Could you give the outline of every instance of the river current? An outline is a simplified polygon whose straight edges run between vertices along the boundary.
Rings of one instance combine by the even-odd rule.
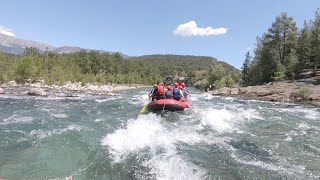
[[[194,180],[199,179],[320,179],[320,109],[292,104],[286,104],[257,101],[226,97],[216,97],[191,89],[191,107],[183,112],[170,112],[138,114],[142,104],[147,98],[148,89],[143,88],[118,93],[116,97],[96,96],[83,94],[78,97],[40,97],[0,95],[0,178],[5,178],[10,180],[29,179],[59,179],[64,180],[71,175],[73,179],[164,179]]]

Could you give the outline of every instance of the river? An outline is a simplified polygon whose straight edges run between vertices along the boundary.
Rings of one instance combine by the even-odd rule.
[[[11,180],[20,179],[65,179],[70,176],[74,179],[184,179],[316,179],[320,178],[320,109],[288,104],[265,102],[226,97],[216,97],[191,89],[191,107],[183,112],[165,112],[156,114],[152,113],[139,115],[139,110],[146,97],[148,89],[143,88],[121,92],[115,97],[96,96],[83,94],[78,97],[40,97],[0,95],[0,177]]]

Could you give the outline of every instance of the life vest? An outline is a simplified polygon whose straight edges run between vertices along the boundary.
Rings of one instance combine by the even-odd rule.
[[[174,99],[180,99],[181,97],[180,92],[178,88],[173,88],[173,93],[172,94]]]
[[[164,87],[165,86],[159,85],[158,86],[157,95],[164,95],[165,94]]]
[[[188,89],[184,88],[183,87],[182,92],[185,98],[187,97],[187,90]]]
[[[172,91],[167,91],[166,90],[165,95],[167,99],[171,99],[172,97]]]

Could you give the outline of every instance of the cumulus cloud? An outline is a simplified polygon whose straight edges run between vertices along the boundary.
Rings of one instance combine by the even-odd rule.
[[[191,21],[184,24],[179,25],[175,31],[174,30],[174,34],[182,36],[214,36],[221,35],[227,33],[227,31],[228,29],[223,27],[217,28],[208,27],[202,28],[198,27],[195,21]]]
[[[2,34],[10,36],[15,37],[15,33],[10,29],[6,27],[2,26],[0,26],[0,34]]]

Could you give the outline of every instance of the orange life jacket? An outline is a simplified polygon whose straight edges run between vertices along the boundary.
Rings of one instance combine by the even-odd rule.
[[[164,95],[165,93],[164,86],[160,85],[158,85],[157,95]]]

